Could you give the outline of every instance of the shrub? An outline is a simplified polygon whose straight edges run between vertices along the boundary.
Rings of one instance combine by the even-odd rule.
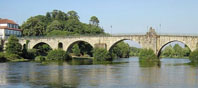
[[[37,56],[35,59],[35,61],[40,61],[38,62],[42,61],[45,61],[46,59],[46,57],[44,56]]]
[[[36,49],[30,49],[27,51],[27,55],[28,54],[26,58],[29,59],[35,59],[35,58],[38,54]]]
[[[152,49],[143,49],[140,51],[139,60],[140,61],[158,61],[159,60]]]
[[[72,49],[72,53],[73,52],[75,56],[80,56],[80,49],[78,45],[79,44],[75,44]]]
[[[10,61],[18,59],[22,59],[23,58],[16,54],[10,54],[6,53],[5,56],[6,59]]]
[[[52,50],[48,53],[47,58],[49,60],[70,60],[71,58],[65,51],[60,49],[55,49],[57,50]]]
[[[21,55],[22,53],[22,45],[20,44],[18,39],[16,39],[18,38],[12,35],[8,38],[8,42],[6,44],[6,48],[5,46],[6,50],[5,48],[6,53],[13,54]]]
[[[190,61],[194,63],[198,63],[198,49],[194,50],[193,52],[191,52],[189,57]]]
[[[105,49],[101,48],[95,48],[93,52],[93,54],[94,60],[99,61],[111,61],[112,59],[109,52]]]

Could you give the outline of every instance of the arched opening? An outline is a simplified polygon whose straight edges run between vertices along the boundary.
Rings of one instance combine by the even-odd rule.
[[[63,49],[63,45],[62,42],[59,42],[58,44],[58,48],[61,49]]]
[[[26,49],[27,48],[26,44],[23,44],[23,49]]]
[[[137,56],[135,57],[139,56],[140,51],[141,49],[141,45],[138,43],[132,40],[127,39],[123,39],[123,40],[118,41],[111,46],[109,50],[110,53],[113,59],[116,58],[128,58],[133,56]]]
[[[68,47],[67,51],[66,49],[67,53],[68,53],[72,56],[77,56],[80,57],[78,56],[83,57],[92,57],[93,55],[92,50],[93,52],[93,46],[90,46],[92,45],[87,42],[83,41],[77,41],[73,43]]]
[[[159,58],[184,58],[189,56],[191,51],[189,47],[184,43],[180,41],[174,40],[175,41],[171,41],[163,45],[160,49],[157,55]]]
[[[32,48],[35,49],[36,49],[37,53],[35,53],[39,56],[46,56],[51,49],[52,51],[52,49],[47,43],[41,42],[37,44]]]

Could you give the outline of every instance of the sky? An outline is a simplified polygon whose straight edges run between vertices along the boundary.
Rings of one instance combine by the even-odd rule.
[[[41,15],[45,15],[47,11],[48,13],[56,9],[61,11],[66,12],[73,10],[77,12],[80,17],[80,21],[85,23],[89,23],[90,16],[97,16],[100,21],[100,27],[104,28],[105,32],[115,34],[123,34],[146,33],[151,26],[156,29],[157,33],[180,34],[198,34],[198,0],[0,0],[0,18],[5,18],[13,20],[20,25],[32,16]]]

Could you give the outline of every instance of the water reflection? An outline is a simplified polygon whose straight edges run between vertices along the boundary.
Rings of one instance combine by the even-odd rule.
[[[43,63],[45,64],[39,63],[29,62],[7,63],[0,63],[0,87],[18,87],[22,88],[33,87],[61,87],[72,88],[81,87],[85,88],[90,87],[95,87],[102,88],[100,87],[117,88],[123,87],[138,88],[197,88],[198,84],[198,68],[187,65],[185,64],[190,62],[188,59],[162,59],[160,65],[162,66],[158,66],[159,63],[143,63],[139,62],[138,58],[134,57],[135,58],[123,59],[115,60],[115,62],[130,62],[128,63],[119,64],[97,65],[77,65],[82,62],[68,62],[70,63],[63,62],[57,62]],[[74,64],[76,65],[71,65],[71,63]],[[174,65],[179,64],[181,65]]]
[[[155,66],[160,67],[161,66],[161,62],[159,61],[139,61],[139,65],[142,67],[154,67]]]

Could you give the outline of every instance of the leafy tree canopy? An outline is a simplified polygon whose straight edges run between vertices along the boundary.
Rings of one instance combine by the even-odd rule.
[[[78,13],[74,11],[69,11],[66,13],[59,10],[54,10],[51,12],[47,12],[46,15],[39,15],[32,17],[30,17],[27,21],[22,24],[21,29],[23,30],[22,32],[24,36],[45,36],[49,34],[55,30],[59,30],[63,32],[69,32],[71,34],[81,34],[79,35],[86,34],[105,34],[103,29],[102,28],[98,26],[99,22],[99,20],[96,16],[92,16],[90,20],[90,22],[93,24],[91,25],[84,23],[80,22],[79,19]],[[57,35],[59,35],[58,33]],[[66,33],[65,35],[67,35]]]
[[[99,25],[99,21],[97,17],[96,16],[92,16],[90,20],[90,24],[93,25],[98,26]]]
[[[22,53],[22,46],[19,42],[19,41],[15,36],[11,35],[8,39],[8,43],[6,43],[6,53],[11,54],[21,55]]]

